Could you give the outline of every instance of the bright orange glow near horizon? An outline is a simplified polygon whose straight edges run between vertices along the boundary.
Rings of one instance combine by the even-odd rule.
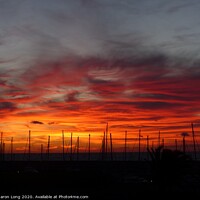
[[[3,138],[2,139],[6,146],[5,151],[6,153],[10,153],[11,145],[11,139],[13,136],[13,153],[28,153],[28,134],[30,129],[31,135],[31,153],[39,153],[41,149],[42,144],[46,153],[48,140],[48,136],[51,136],[50,149],[50,153],[61,153],[63,148],[62,139],[62,131],[64,131],[65,141],[65,151],[68,152],[71,147],[70,141],[72,132],[73,138],[73,151],[75,151],[77,143],[77,139],[79,136],[79,151],[84,153],[88,151],[88,139],[90,133],[91,141],[91,152],[100,152],[102,145],[103,135],[106,130],[106,122],[98,123],[98,119],[95,119],[91,116],[85,119],[84,116],[68,118],[68,122],[62,121],[59,117],[51,118],[45,121],[45,117],[37,117],[38,121],[34,121],[32,116],[28,117],[18,117],[13,121],[8,119],[4,119],[2,124],[6,126],[1,126],[1,130]],[[182,132],[188,132],[188,138],[186,136],[187,144],[192,144],[192,134],[191,123],[186,121],[182,122],[182,119],[178,121],[173,121],[176,119],[167,120],[166,122],[163,120],[149,122],[144,120],[133,123],[131,121],[131,117],[129,113],[126,114],[123,114],[129,123],[120,120],[121,118],[117,122],[118,116],[115,117],[110,114],[107,118],[111,122],[108,122],[108,148],[110,148],[110,133],[112,133],[112,138],[113,152],[124,152],[124,147],[125,131],[127,131],[127,151],[131,152],[138,151],[138,138],[139,130],[141,130],[141,145],[142,151],[146,151],[147,135],[149,138],[149,144],[152,146],[158,146],[158,134],[160,130],[160,144],[164,139],[165,146],[174,149],[175,147],[175,138],[179,144],[179,149],[182,149]],[[199,124],[194,124],[196,139],[199,142]],[[103,117],[99,115],[98,117]]]

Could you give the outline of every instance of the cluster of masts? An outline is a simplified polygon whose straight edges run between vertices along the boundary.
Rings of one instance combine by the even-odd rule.
[[[108,133],[108,124],[107,122],[106,127],[106,128],[104,132],[101,146],[101,150],[102,160],[108,160],[108,153],[109,155],[109,160],[113,160],[113,144],[112,133]],[[5,143],[3,140],[3,132],[1,132],[0,155],[0,160],[4,160],[5,152]],[[195,135],[193,123],[191,123],[192,132],[193,144],[194,159],[196,160],[197,158]],[[143,137],[141,134],[141,129],[139,129],[138,138],[138,159],[140,162],[141,158],[141,138]],[[124,139],[124,160],[127,160],[127,139],[128,141],[127,135],[128,135],[126,130],[125,132]],[[62,131],[62,157],[64,161],[65,159],[65,134],[63,129]],[[28,160],[31,160],[31,132],[29,129],[28,140]],[[69,157],[70,161],[72,161],[73,155],[73,133],[71,133],[70,142],[70,150]],[[184,155],[186,152],[186,142],[185,138],[188,134],[184,133],[182,135],[182,148]],[[89,133],[88,142],[88,160],[90,160],[91,152],[91,137]],[[160,130],[158,134],[158,139],[157,146],[163,146],[164,149],[164,139],[163,137],[161,141],[161,137]],[[47,148],[46,150],[47,158],[49,161],[50,153],[50,136],[48,136]],[[76,145],[76,150],[77,160],[79,160],[79,154],[80,140],[78,135]],[[13,160],[13,137],[11,137],[10,152],[10,159]],[[148,149],[150,148],[149,141],[149,137],[147,134],[146,141],[146,148]],[[41,144],[41,160],[43,157],[43,153],[44,149],[43,144]],[[176,140],[175,138],[175,149],[178,150],[177,138]],[[153,143],[152,141],[152,145],[151,148],[154,148]]]

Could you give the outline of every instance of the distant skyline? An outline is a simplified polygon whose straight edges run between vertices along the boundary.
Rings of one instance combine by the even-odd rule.
[[[29,129],[35,137],[33,143],[37,150],[42,143],[46,143],[49,133],[59,141],[63,129],[68,136],[72,132],[86,143],[89,132],[93,139],[92,147],[98,146],[107,122],[109,123],[109,132],[112,132],[114,138],[122,138],[126,129],[132,137],[137,137],[139,128],[144,136],[157,137],[159,129],[163,137],[168,138],[169,141],[181,137],[182,132],[187,132],[191,135],[190,123],[194,122],[197,139],[199,134],[200,112],[200,16],[200,0],[143,0],[137,1],[125,0],[7,0],[0,0],[0,132],[4,133],[4,139],[8,144],[11,136],[15,138],[15,146],[18,150],[23,149]],[[60,149],[62,144],[54,144],[51,148]]]

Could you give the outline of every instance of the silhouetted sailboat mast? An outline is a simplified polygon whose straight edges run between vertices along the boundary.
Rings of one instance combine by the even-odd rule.
[[[102,160],[106,160],[107,159],[108,145],[108,122],[106,125],[106,129],[105,129],[102,141],[101,150],[102,156]]]
[[[50,136],[48,136],[48,140],[47,149],[47,158],[49,161],[50,149]]]
[[[62,150],[63,160],[65,160],[65,153],[64,140],[64,130],[62,130]]]
[[[31,131],[29,130],[28,144],[28,158],[30,162],[31,156]]]
[[[108,133],[108,122],[106,126],[105,137],[105,153],[107,157],[108,144],[107,139],[108,141],[108,135],[107,137]]]
[[[193,123],[191,123],[192,130],[193,144],[194,151],[195,161],[197,159],[196,154],[196,148],[195,135],[194,130]]]
[[[104,160],[105,156],[105,130],[104,133],[102,141],[101,154],[102,152],[102,160]]]

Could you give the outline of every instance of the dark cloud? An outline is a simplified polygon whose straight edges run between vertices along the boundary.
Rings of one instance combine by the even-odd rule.
[[[32,121],[30,123],[34,124],[38,124],[41,125],[45,123],[38,121]]]
[[[16,105],[14,103],[10,102],[0,102],[0,111],[12,111],[16,109]]]
[[[110,105],[117,106],[117,105],[121,106],[123,105],[132,106],[136,108],[143,109],[164,109],[180,107],[184,106],[184,104],[175,103],[171,103],[159,101],[155,101],[151,102],[147,101],[140,102],[134,101],[118,101],[114,102],[110,102]]]
[[[179,101],[177,100],[182,101],[186,101],[191,99],[191,97],[185,96],[172,95],[168,94],[151,94],[145,93],[147,94],[143,93],[145,94],[136,94],[132,96],[135,97],[141,98],[145,99],[146,98],[154,100],[154,101],[159,100],[166,100]]]
[[[160,102],[133,102],[133,106],[134,104],[137,108],[144,109],[151,109],[149,110],[154,109],[170,109],[179,107],[184,106],[184,105],[176,103]]]
[[[0,116],[1,118],[5,118],[9,116],[14,113],[14,111],[18,110],[17,109],[17,107],[15,103],[9,102],[0,102]]]

